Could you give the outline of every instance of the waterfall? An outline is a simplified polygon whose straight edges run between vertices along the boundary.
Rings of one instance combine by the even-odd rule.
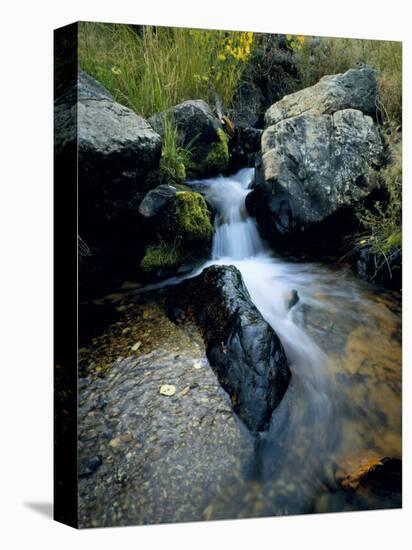
[[[333,471],[340,458],[383,445],[381,407],[374,388],[383,382],[373,372],[368,361],[360,361],[365,353],[362,329],[373,337],[377,350],[370,352],[374,362],[379,363],[381,354],[386,368],[377,369],[378,373],[385,372],[389,357],[396,353],[390,381],[399,377],[396,355],[400,343],[393,343],[397,333],[386,334],[379,328],[393,322],[395,315],[343,267],[327,266],[314,263],[299,263],[277,257],[260,236],[255,221],[246,210],[245,201],[253,179],[253,169],[244,169],[229,177],[220,176],[186,183],[203,194],[215,213],[215,227],[211,259],[188,274],[151,285],[142,290],[177,284],[186,278],[196,276],[204,269],[212,265],[233,265],[239,270],[254,304],[279,337],[285,350],[292,374],[289,386],[279,406],[274,410],[269,429],[257,438],[252,466],[246,469],[253,479],[252,486],[258,480],[262,498],[268,493],[264,505],[265,513],[299,513],[313,509],[313,500],[329,491],[332,503],[336,492],[338,506],[342,506],[341,495],[334,479]],[[386,410],[398,442],[401,434],[399,398],[391,396]],[[246,488],[239,485],[239,498],[233,497],[232,506],[242,508],[242,490],[247,488],[248,473],[245,477]],[[353,373],[363,370],[363,376],[374,383],[369,387]],[[285,496],[286,487],[294,487],[293,492]],[[380,435],[371,443],[373,431]],[[351,347],[347,347],[348,338],[354,339]],[[299,297],[298,301],[290,299],[293,294]],[[315,336],[324,350],[313,341]]]
[[[277,456],[283,456],[287,461],[283,467],[290,467],[293,472],[302,468],[316,470],[319,449],[326,449],[334,440],[336,430],[328,380],[325,373],[325,355],[297,321],[294,311],[306,300],[311,301],[312,290],[306,289],[312,287],[314,278],[306,268],[305,264],[294,264],[276,258],[260,236],[254,219],[248,215],[245,205],[245,199],[250,190],[254,169],[244,169],[229,177],[218,177],[195,182],[196,188],[202,192],[215,211],[215,229],[211,260],[204,265],[202,269],[211,265],[234,265],[240,272],[254,304],[279,337],[284,347],[291,368],[293,392],[299,395],[299,407],[290,407],[287,412],[282,413],[282,403],[273,416],[271,429],[266,436],[266,446],[271,446],[279,437],[287,441],[287,453],[276,451]],[[269,476],[274,452],[263,447],[263,452],[269,461],[264,468]],[[291,291],[296,291],[301,299],[295,307],[290,307]],[[288,419],[285,427],[280,420],[283,413]],[[316,456],[311,456],[310,448],[316,449]],[[306,451],[301,451],[306,442]]]

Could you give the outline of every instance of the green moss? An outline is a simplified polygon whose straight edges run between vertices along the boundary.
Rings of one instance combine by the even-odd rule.
[[[165,215],[163,226],[165,230],[165,237],[169,239],[177,237],[182,240],[183,244],[190,242],[207,242],[211,240],[213,232],[206,203],[203,197],[199,193],[188,191],[181,191],[176,193]]]
[[[207,171],[211,172],[218,173],[224,172],[227,168],[229,163],[229,156],[228,139],[226,135],[223,130],[219,127],[218,132],[219,140],[211,145],[205,161]]]
[[[207,175],[213,175],[223,173],[227,170],[229,162],[229,156],[228,137],[220,127],[217,131],[218,135],[218,140],[209,145],[205,157],[201,160],[196,162],[195,160],[190,158],[185,161],[186,173],[189,178],[203,177]]]
[[[149,245],[146,249],[145,255],[140,263],[140,267],[147,273],[152,273],[164,267],[174,267],[179,263],[180,257],[180,251],[177,246],[164,243],[156,245]]]

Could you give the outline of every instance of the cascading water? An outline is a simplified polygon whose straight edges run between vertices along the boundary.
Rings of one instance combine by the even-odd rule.
[[[236,266],[241,273],[252,300],[263,316],[279,336],[286,352],[292,373],[291,383],[280,406],[274,411],[270,428],[258,441],[256,458],[262,514],[297,513],[313,509],[316,497],[329,487],[328,504],[323,503],[319,509],[331,510],[335,506],[334,501],[341,494],[331,471],[335,471],[340,459],[360,450],[382,449],[376,439],[368,440],[368,432],[373,425],[376,434],[383,433],[379,421],[381,403],[373,408],[362,399],[356,406],[360,412],[355,423],[353,417],[352,393],[359,391],[356,379],[347,375],[360,360],[357,356],[350,357],[358,342],[351,348],[344,344],[363,326],[372,339],[382,337],[376,327],[389,322],[397,324],[385,306],[376,304],[376,297],[346,270],[319,265],[289,262],[275,257],[259,235],[255,221],[246,211],[245,202],[253,176],[253,169],[244,169],[232,176],[209,179],[193,182],[196,189],[203,193],[216,212],[212,259],[189,276],[196,275],[205,268],[214,264]],[[400,416],[398,395],[390,399],[398,404],[390,410],[391,425],[397,438],[396,453],[400,445],[400,424],[394,411]],[[291,307],[291,294],[294,290],[299,296],[298,302]],[[387,346],[391,349],[393,343],[388,336]],[[289,488],[289,494],[285,495],[284,488]],[[396,391],[400,391],[400,381]]]
[[[253,176],[253,169],[243,169],[235,175],[196,181],[187,183],[203,194],[216,213],[212,258],[200,268],[183,277],[177,277],[146,287],[147,290],[179,283],[182,279],[195,276],[210,265],[234,265],[240,271],[253,302],[278,335],[285,349],[292,373],[291,381],[283,399],[273,414],[269,430],[261,435],[256,442],[255,463],[233,489],[234,493],[217,499],[213,506],[222,508],[222,517],[245,517],[249,515],[266,515],[381,507],[382,501],[364,503],[341,490],[335,475],[339,465],[349,457],[376,456],[401,456],[401,389],[400,318],[397,299],[389,295],[383,296],[357,279],[344,267],[286,261],[275,256],[259,235],[255,221],[246,211],[245,202]],[[299,300],[291,306],[291,292],[297,292]],[[385,506],[399,505],[389,497]],[[259,507],[259,513],[249,509],[251,503]]]
[[[283,435],[289,442],[299,437],[302,425],[302,419],[311,419],[312,429],[306,432],[311,446],[318,448],[324,445],[333,420],[333,414],[330,396],[329,382],[324,374],[325,355],[294,319],[293,312],[289,305],[292,290],[304,295],[305,291],[298,280],[292,281],[290,275],[292,265],[274,258],[259,235],[255,221],[246,211],[245,202],[253,176],[253,169],[243,169],[234,176],[227,178],[221,177],[195,182],[216,211],[212,258],[203,268],[213,264],[226,265],[235,265],[241,273],[252,300],[263,316],[279,336],[285,349],[292,372],[293,393],[299,393],[300,406],[297,411],[287,405],[288,425]],[[283,414],[280,408],[280,414],[274,414],[271,431],[265,437],[266,445],[271,445],[271,433],[280,436],[278,419]],[[290,447],[287,458],[289,465],[295,454],[295,460],[302,461],[295,453],[294,449],[301,451],[302,445],[298,444]],[[264,453],[263,459],[264,463],[262,475],[271,475],[271,464],[265,464],[265,458],[269,453]],[[309,469],[310,459],[307,448],[302,457],[305,467]],[[269,462],[274,458],[270,455]]]

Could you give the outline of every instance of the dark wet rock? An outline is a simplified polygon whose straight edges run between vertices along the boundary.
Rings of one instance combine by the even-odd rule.
[[[283,120],[300,115],[313,115],[332,114],[340,110],[351,109],[356,109],[375,117],[377,108],[377,74],[375,70],[366,66],[360,69],[351,69],[342,74],[330,75],[325,76],[315,85],[286,96],[268,109],[265,114],[265,122],[266,126],[274,125]]]
[[[94,456],[90,458],[82,461],[81,461],[79,465],[79,476],[80,478],[92,475],[102,464],[102,458],[99,456]]]
[[[234,266],[213,266],[204,270],[199,276],[185,281],[172,289],[170,300],[174,310],[185,309],[189,310],[203,330],[209,360],[221,383],[231,397],[233,408],[249,429],[254,432],[265,430],[270,420],[272,412],[282,399],[289,383],[290,373],[285,353],[278,337],[253,304],[239,272]]]
[[[126,107],[117,103],[105,88],[81,70],[76,85],[64,91],[55,101],[55,151],[62,173],[66,163],[72,162],[73,150],[77,153],[78,162],[79,216],[79,233],[91,252],[83,263],[80,280],[80,290],[85,295],[102,290],[100,285],[113,280],[122,272],[130,272],[132,264],[136,267],[139,243],[144,243],[144,237],[137,213],[137,208],[146,192],[156,184],[155,174],[159,164],[161,149],[161,137],[152,128],[148,122]],[[102,258],[106,258],[112,269],[101,268]],[[78,126],[72,124],[74,116]],[[104,278],[99,278],[103,270]]]
[[[246,127],[240,126],[237,128],[238,134],[238,140],[243,149],[247,153],[254,153],[260,151],[261,139],[263,133],[262,129],[251,127]]]
[[[173,107],[164,113],[157,114],[149,119],[150,124],[163,136],[166,117],[170,118],[177,128],[177,141],[178,145],[190,151],[190,160],[186,164],[187,177],[203,177],[216,175],[227,170],[229,162],[228,139],[219,120],[214,114],[208,104],[202,100],[189,100]]]
[[[248,126],[240,125],[235,127],[235,131],[233,139],[229,142],[230,150],[230,172],[236,172],[242,168],[255,166],[256,158],[260,150],[260,143],[263,130]]]
[[[336,242],[335,237],[356,222],[354,208],[359,202],[365,200],[378,186],[375,170],[381,165],[383,147],[377,128],[370,117],[357,110],[345,109],[330,115],[300,115],[280,122],[266,129],[262,137],[262,160],[258,169],[257,182],[253,191],[246,199],[247,209],[256,217],[263,234],[273,243],[282,248],[290,247],[300,251],[304,249],[302,235],[310,241],[320,235],[321,239]]]
[[[359,251],[354,266],[354,270],[357,275],[364,280],[374,282],[387,288],[393,290],[401,290],[402,286],[402,251],[399,249],[395,249],[384,255],[376,253],[369,247],[364,247]]]

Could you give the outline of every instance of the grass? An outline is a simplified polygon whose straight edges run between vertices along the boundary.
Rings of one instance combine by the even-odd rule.
[[[146,26],[141,27],[125,25],[83,22],[79,24],[79,66],[104,85],[116,99],[144,117],[148,117],[189,99],[204,99],[220,112],[231,105],[252,48],[253,33],[225,31],[214,31]],[[160,170],[162,178],[173,183],[182,183],[186,177],[186,168],[189,164],[190,152],[177,145],[177,132],[173,122],[169,119],[165,127]],[[222,164],[223,147],[214,152],[213,161]]]
[[[147,117],[188,99],[203,99],[212,104],[216,102],[216,92],[225,107],[230,106],[252,46],[253,37],[252,33],[159,27],[134,27],[127,25],[82,22],[79,26],[79,63],[82,68],[102,83],[114,96],[118,101],[127,105],[137,113]]]

